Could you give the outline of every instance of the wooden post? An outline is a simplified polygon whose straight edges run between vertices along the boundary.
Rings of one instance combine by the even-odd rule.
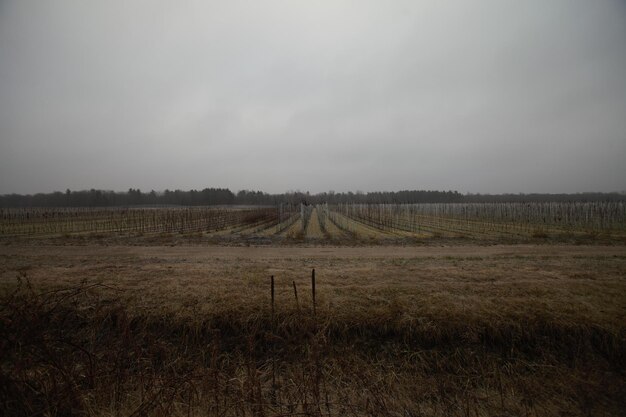
[[[271,320],[272,338],[274,337],[275,327],[275,288],[274,277],[272,274],[271,279]],[[272,362],[272,389],[275,390],[276,384],[276,367],[274,351],[274,340],[272,340],[271,350]],[[275,395],[275,391],[273,394]]]
[[[312,269],[312,274],[311,278],[312,286],[312,294],[313,310],[313,314],[316,315],[316,292],[315,273],[315,269]]]
[[[274,277],[272,274],[271,279],[271,313],[272,329],[273,331],[274,324],[275,304],[275,290]]]
[[[298,311],[300,311],[300,307],[298,297],[297,289],[295,281],[296,280],[292,281],[294,292],[294,294],[297,306]]]

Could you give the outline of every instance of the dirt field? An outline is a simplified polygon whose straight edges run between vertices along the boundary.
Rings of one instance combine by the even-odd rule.
[[[0,408],[12,415],[29,415],[52,409],[59,415],[79,414],[92,415],[352,415],[356,416],[621,415],[626,410],[624,377],[626,353],[626,246],[517,245],[422,247],[391,246],[355,247],[102,246],[40,246],[0,245],[0,334],[4,339],[0,353],[4,391],[0,390]],[[316,269],[316,303],[313,311],[310,269]],[[275,276],[275,302],[272,310],[269,275]]]
[[[16,256],[21,257],[70,259],[74,257],[84,257],[108,259],[114,260],[118,256],[177,258],[183,258],[192,260],[229,259],[270,260],[274,259],[353,258],[373,259],[380,258],[447,257],[534,257],[539,258],[547,256],[566,258],[577,257],[626,257],[626,246],[540,245],[524,245],[494,245],[488,246],[476,245],[436,246],[369,246],[347,247],[343,246],[283,247],[261,246],[257,247],[203,246],[112,246],[92,245],[70,246],[50,246],[14,245],[0,246],[0,256],[10,259]]]

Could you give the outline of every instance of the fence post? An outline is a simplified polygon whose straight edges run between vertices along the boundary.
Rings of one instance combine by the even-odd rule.
[[[313,311],[314,317],[316,314],[316,290],[315,273],[315,269],[312,269],[312,274],[311,278],[312,286],[312,297],[313,307]]]

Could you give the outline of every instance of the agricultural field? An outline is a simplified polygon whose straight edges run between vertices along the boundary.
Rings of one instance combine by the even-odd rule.
[[[259,243],[303,242],[340,244],[365,243],[423,243],[439,239],[460,239],[480,241],[522,241],[531,239],[626,241],[626,204],[622,202],[598,202],[594,203],[529,203],[397,204],[289,205],[274,207],[225,207],[219,208],[203,207],[70,209],[0,209],[0,240],[27,239],[72,238],[89,236],[138,238],[145,237],[190,237],[214,243],[252,239]]]
[[[13,209],[0,211],[0,415],[23,416],[392,416],[614,416],[626,414],[626,225],[624,204],[538,204],[286,205],[275,207],[177,207],[98,209]]]

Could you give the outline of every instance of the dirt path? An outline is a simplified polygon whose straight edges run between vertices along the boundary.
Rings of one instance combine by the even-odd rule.
[[[235,259],[239,258],[243,259],[326,258],[405,258],[428,257],[461,257],[520,256],[524,257],[553,256],[569,257],[578,256],[588,257],[595,256],[626,256],[626,246],[523,245],[465,246],[435,247],[382,246],[366,247],[233,247],[211,246],[89,246],[11,246],[0,246],[0,256],[25,255],[70,257],[99,256],[130,256],[164,258],[211,259],[226,258]]]
[[[307,238],[320,239],[326,238],[322,231],[320,226],[318,212],[318,208],[313,208],[307,227],[305,235]]]

